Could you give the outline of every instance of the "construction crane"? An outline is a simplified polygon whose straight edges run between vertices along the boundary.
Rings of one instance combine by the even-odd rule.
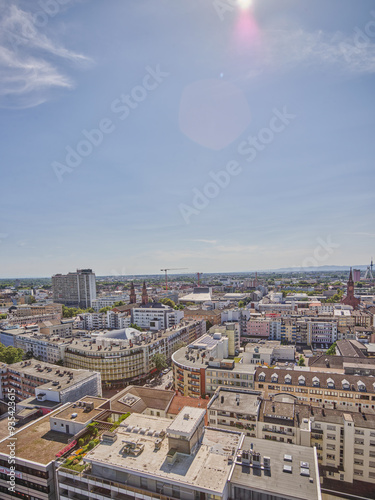
[[[198,288],[200,285],[200,276],[204,273],[199,272],[195,273],[197,274],[198,280]]]
[[[171,270],[184,270],[189,268],[167,268],[165,269],[161,269],[161,271],[165,272],[165,278],[166,286],[166,290],[168,290],[168,283],[167,276],[167,272]]]

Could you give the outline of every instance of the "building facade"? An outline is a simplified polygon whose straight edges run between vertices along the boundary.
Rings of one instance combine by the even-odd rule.
[[[59,274],[52,276],[52,282],[53,298],[55,302],[63,304],[67,306],[77,306],[81,308],[89,308],[93,306],[92,302],[96,297],[96,279],[94,274],[91,269],[82,269],[65,275]]]

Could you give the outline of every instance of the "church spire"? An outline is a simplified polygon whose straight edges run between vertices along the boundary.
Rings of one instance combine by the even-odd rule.
[[[349,276],[348,285],[349,283],[351,284],[353,283],[352,268],[350,268],[350,272]]]
[[[130,296],[130,304],[135,304],[136,302],[136,295],[134,287],[134,283],[132,282],[131,281]]]
[[[143,282],[142,295],[142,305],[146,305],[148,302],[148,296],[145,281]]]

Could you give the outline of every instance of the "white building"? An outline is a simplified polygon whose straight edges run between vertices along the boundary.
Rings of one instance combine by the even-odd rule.
[[[183,310],[175,310],[168,306],[158,303],[149,303],[132,309],[131,312],[132,323],[138,326],[150,330],[158,330],[170,328],[180,323],[184,316]]]
[[[96,279],[94,274],[91,269],[82,269],[65,275],[59,274],[52,276],[52,286],[54,302],[64,304],[68,306],[77,306],[83,308],[87,308],[92,307],[92,301],[96,299]]]
[[[25,353],[32,352],[34,357],[42,361],[49,363],[55,363],[60,360],[64,360],[64,351],[69,342],[65,338],[64,340],[58,337],[53,337],[36,333],[30,333],[28,334],[21,334],[16,336],[14,346],[17,348],[21,348]]]

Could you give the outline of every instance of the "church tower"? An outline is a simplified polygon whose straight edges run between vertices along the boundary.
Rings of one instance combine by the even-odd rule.
[[[144,280],[142,291],[142,305],[144,305],[148,304],[148,295],[147,293],[145,281]]]
[[[132,282],[131,281],[130,296],[130,304],[135,304],[136,302],[136,295],[134,287],[134,283]]]
[[[347,293],[345,297],[341,300],[341,303],[352,306],[354,308],[352,309],[357,309],[360,303],[360,299],[356,298],[354,295],[354,283],[352,275],[352,268],[350,268],[349,281],[348,279],[347,286]]]

